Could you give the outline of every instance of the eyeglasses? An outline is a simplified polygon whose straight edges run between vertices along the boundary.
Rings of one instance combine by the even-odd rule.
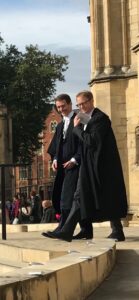
[[[76,107],[80,108],[82,106],[87,105],[85,104],[91,100],[89,99],[81,103],[77,104],[76,103]]]

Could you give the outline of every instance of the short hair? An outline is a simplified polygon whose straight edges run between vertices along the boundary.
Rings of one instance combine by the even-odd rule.
[[[84,90],[80,92],[76,95],[76,98],[80,96],[82,96],[88,99],[89,100],[93,100],[93,96],[92,92],[85,90]]]
[[[72,102],[70,96],[67,94],[62,94],[58,95],[55,99],[55,104],[57,100],[58,101],[61,101],[65,100],[67,104],[70,104]]]
[[[36,191],[34,190],[33,189],[30,193],[31,196],[36,196]]]
[[[47,207],[51,207],[52,205],[52,200],[43,200],[42,203],[42,207],[45,207],[43,208]]]

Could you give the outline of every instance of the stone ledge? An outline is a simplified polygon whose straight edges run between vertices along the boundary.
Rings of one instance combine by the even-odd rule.
[[[58,225],[58,223],[39,223],[37,224],[18,224],[14,225],[12,224],[8,224],[6,225],[6,229],[7,233],[26,232],[31,232],[42,231],[51,230],[55,229]],[[110,222],[103,222],[101,223],[94,223],[93,226],[96,227],[105,227],[110,226]],[[0,223],[0,233],[2,233],[2,226]],[[77,225],[77,228],[79,228],[79,225]]]
[[[7,233],[29,232],[35,232],[39,231],[54,230],[58,225],[58,223],[40,223],[36,224],[17,224],[15,225],[11,224],[7,224],[6,227],[6,231]],[[104,222],[96,223],[93,223],[93,227],[110,227],[110,222],[108,221]],[[122,220],[123,226],[128,226],[128,217],[126,220],[126,218]],[[2,226],[0,223],[0,233],[2,233]],[[77,228],[79,228],[79,224],[77,224]]]
[[[11,224],[6,224],[6,231],[10,233],[11,231],[11,233],[14,232],[12,233],[17,232],[27,232],[28,230],[28,226],[25,224],[19,224],[15,225]],[[2,233],[2,226],[0,223],[0,233]]]
[[[43,248],[39,244],[35,249],[26,244],[23,250],[21,240],[2,241],[1,248],[4,246],[4,250],[5,256],[8,255],[8,250],[6,253],[6,246],[11,254],[11,248],[17,248],[17,251],[23,251],[24,255],[15,256],[16,252],[13,256],[22,261],[27,262],[33,261],[29,266],[21,269],[17,269],[16,272],[5,273],[1,278],[0,283],[0,295],[2,300],[21,300],[19,299],[26,300],[26,299],[35,300],[80,300],[86,299],[100,284],[108,275],[111,271],[114,265],[116,256],[116,247],[114,241],[107,239],[100,239],[85,241],[74,241],[70,243],[57,240],[52,240],[40,238],[40,244],[45,247],[42,250],[37,247]],[[54,253],[62,254],[62,256],[47,261],[47,252],[51,252],[51,256],[54,257]],[[25,236],[31,233],[24,233]],[[36,244],[37,246],[37,241],[38,236],[36,239]],[[60,251],[63,250],[63,255]]]

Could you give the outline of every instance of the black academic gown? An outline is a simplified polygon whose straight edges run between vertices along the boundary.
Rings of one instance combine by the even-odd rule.
[[[111,127],[111,122],[108,116],[101,111],[96,107],[93,112],[92,116],[84,132],[80,125],[74,128],[74,132],[79,138],[81,142],[82,146],[81,167],[80,173],[81,178],[80,185],[81,192],[80,196],[81,214],[82,219],[89,219],[94,222],[109,220],[113,220],[119,218],[125,217],[127,213],[127,199],[120,158],[112,128]]]
[[[80,161],[80,151],[79,140],[77,136],[73,134],[73,130],[74,126],[73,124],[73,120],[76,114],[73,114],[68,127],[66,135],[66,137],[63,141],[63,126],[64,124],[62,120],[57,126],[56,131],[48,149],[48,152],[51,156],[52,160],[57,159],[58,164],[58,168],[54,184],[53,191],[52,199],[53,205],[57,213],[60,213],[61,209],[63,209],[70,210],[72,205],[74,193],[75,191],[78,177]],[[63,168],[62,164],[67,161],[71,159],[73,156],[78,164],[79,165],[75,165],[72,169],[63,169]]]

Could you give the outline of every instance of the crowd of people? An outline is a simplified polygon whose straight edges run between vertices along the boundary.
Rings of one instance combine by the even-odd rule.
[[[10,200],[6,201],[6,214],[10,224],[28,224],[43,223],[47,223],[56,222],[56,218],[55,211],[52,205],[52,201],[50,200],[41,200],[40,196],[39,196],[34,189],[30,193],[29,197],[24,193],[19,193],[15,194],[11,202]]]

